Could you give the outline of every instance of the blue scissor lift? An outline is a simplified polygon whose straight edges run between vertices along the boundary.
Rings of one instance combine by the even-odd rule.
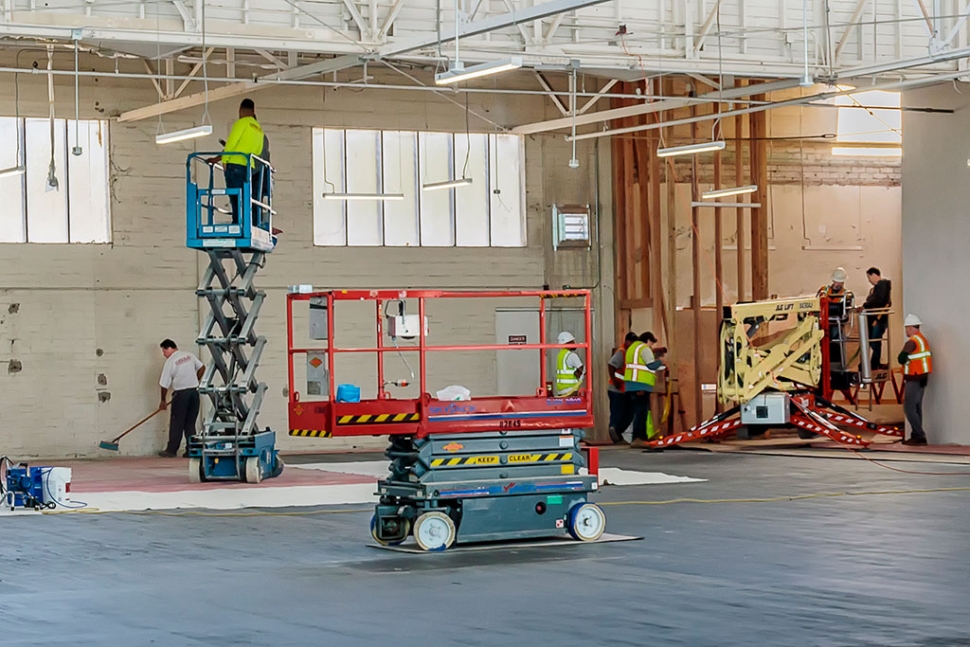
[[[187,247],[206,252],[209,262],[196,294],[207,301],[211,309],[196,342],[209,350],[210,358],[199,387],[200,394],[209,398],[211,405],[205,417],[201,433],[192,437],[188,443],[190,481],[235,480],[257,483],[263,479],[277,476],[283,471],[283,463],[275,447],[275,432],[269,429],[259,430],[257,416],[267,388],[255,375],[267,339],[255,333],[255,324],[266,295],[255,287],[253,279],[277,241],[272,224],[272,166],[257,156],[244,154],[252,170],[239,188],[216,187],[216,172],[220,165],[207,162],[226,153],[192,153],[186,161],[187,214]]]

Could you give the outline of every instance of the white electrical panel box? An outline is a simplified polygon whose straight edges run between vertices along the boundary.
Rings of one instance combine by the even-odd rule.
[[[328,313],[327,300],[324,296],[310,299],[309,304],[309,326],[310,338],[314,340],[328,340]]]
[[[419,335],[419,315],[414,314],[406,315],[387,316],[387,332],[389,336],[405,339],[416,339]],[[426,338],[429,333],[428,318],[425,316],[424,325],[424,334]]]
[[[743,425],[779,425],[788,424],[790,420],[790,396],[786,393],[763,393],[756,396],[742,406],[740,417]]]

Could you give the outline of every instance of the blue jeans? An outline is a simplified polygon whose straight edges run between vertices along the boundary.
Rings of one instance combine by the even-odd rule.
[[[241,189],[245,186],[247,178],[250,174],[249,170],[246,166],[235,164],[225,164],[224,169],[226,189]],[[231,208],[232,212],[232,224],[239,224],[239,196],[235,195],[230,195]]]
[[[617,434],[622,434],[632,422],[633,417],[630,398],[628,394],[616,391],[608,391],[610,410],[609,427],[615,430]]]
[[[871,360],[871,368],[875,369],[882,364],[881,356],[882,354],[882,341],[872,341],[881,339],[886,332],[888,322],[883,319],[875,318],[870,320],[869,325],[869,331],[870,347],[872,351]]]
[[[648,440],[647,427],[647,419],[650,412],[650,403],[651,393],[647,391],[636,391],[631,393],[627,394],[630,399],[633,413],[633,421],[632,440]]]

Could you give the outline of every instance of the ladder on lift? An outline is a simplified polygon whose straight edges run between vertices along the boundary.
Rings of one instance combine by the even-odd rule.
[[[193,177],[193,166],[218,153],[194,153],[187,159],[187,246],[205,252],[210,262],[195,293],[208,304],[210,310],[196,342],[208,349],[210,358],[199,387],[200,394],[209,398],[210,406],[205,416],[201,433],[192,437],[188,444],[190,481],[239,480],[254,483],[281,474],[284,465],[275,447],[275,432],[269,429],[259,430],[257,419],[267,386],[256,378],[256,373],[267,338],[256,334],[255,325],[267,295],[255,286],[256,273],[265,265],[266,256],[275,246],[272,224],[271,190],[262,190],[271,186],[272,168],[256,156],[248,156],[255,170],[240,188],[215,187],[214,166],[205,162],[198,174],[209,181],[203,185]],[[239,216],[222,223],[220,216],[233,213],[218,202],[223,196],[235,200]]]

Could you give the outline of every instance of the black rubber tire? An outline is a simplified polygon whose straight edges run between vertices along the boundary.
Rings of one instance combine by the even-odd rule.
[[[283,460],[281,456],[277,455],[276,457],[274,466],[268,478],[274,478],[279,476],[283,473],[285,465]]]

